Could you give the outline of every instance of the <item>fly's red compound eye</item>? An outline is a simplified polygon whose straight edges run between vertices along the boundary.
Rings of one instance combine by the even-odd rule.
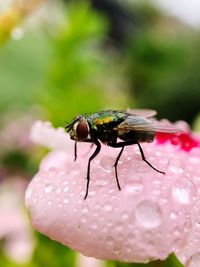
[[[76,129],[76,131],[77,139],[81,141],[82,140],[84,140],[88,138],[89,130],[88,124],[86,120],[85,119],[81,119],[78,123]]]

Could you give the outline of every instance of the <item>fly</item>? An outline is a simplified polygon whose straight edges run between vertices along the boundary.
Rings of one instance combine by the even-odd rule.
[[[125,112],[112,110],[108,110],[94,113],[87,115],[79,115],[74,118],[71,123],[66,126],[66,130],[69,134],[71,139],[75,141],[74,160],[77,160],[77,142],[87,142],[96,145],[96,149],[89,158],[87,168],[87,179],[86,192],[84,198],[85,200],[88,195],[90,179],[90,171],[91,161],[97,156],[101,149],[101,143],[105,144],[112,147],[121,149],[114,163],[116,181],[119,191],[121,189],[118,177],[118,171],[117,166],[125,146],[137,144],[143,161],[145,161],[151,168],[160,173],[165,174],[165,172],[157,169],[146,159],[140,143],[145,142],[152,142],[157,132],[168,133],[175,133],[179,131],[174,127],[160,123],[153,118],[156,114],[156,111],[152,110],[138,109],[140,110],[129,110]]]

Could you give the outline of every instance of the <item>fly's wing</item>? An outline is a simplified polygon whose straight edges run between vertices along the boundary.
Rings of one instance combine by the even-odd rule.
[[[138,116],[130,115],[128,116],[127,117],[125,121],[124,121],[116,127],[115,126],[114,130],[121,131],[132,131],[130,130],[141,132],[152,132],[171,133],[176,133],[180,131],[175,127],[172,125],[168,123],[161,123],[155,120],[151,120]]]
[[[129,109],[129,107],[126,111],[126,113],[131,115],[138,116],[146,118],[150,118],[156,116],[157,113],[158,112],[152,109]]]

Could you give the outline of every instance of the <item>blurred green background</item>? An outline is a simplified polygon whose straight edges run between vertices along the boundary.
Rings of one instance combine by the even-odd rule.
[[[200,131],[200,77],[199,73],[200,57],[200,41],[199,30],[183,22],[177,18],[166,14],[150,1],[117,1],[105,0],[77,1],[57,0],[41,1],[38,8],[24,14],[21,23],[16,25],[9,31],[9,20],[2,24],[1,17],[8,8],[12,7],[12,1],[6,0],[0,7],[0,37],[0,143],[1,147],[0,156],[0,206],[0,215],[2,222],[0,226],[0,266],[28,266],[33,267],[46,266],[50,267],[75,266],[83,266],[76,253],[33,231],[26,221],[23,200],[24,192],[27,184],[36,171],[40,159],[45,152],[26,141],[31,124],[37,119],[50,120],[54,126],[63,126],[77,114],[97,111],[104,109],[113,109],[124,110],[128,107],[133,108],[152,108],[158,110],[158,118],[167,118],[172,121],[181,120],[187,121],[193,129]],[[12,211],[18,215],[16,222],[21,219],[21,224],[15,227],[15,219],[6,231],[1,225],[7,223],[4,217],[9,221],[8,214]],[[166,262],[152,263],[147,266],[182,266],[172,257]],[[112,262],[94,262],[93,266],[127,266],[129,265]],[[21,239],[16,233],[20,230],[26,232],[26,236]],[[19,203],[13,211],[13,197]],[[15,245],[18,249],[13,249],[13,241],[22,246]],[[145,266],[135,264],[129,266]]]

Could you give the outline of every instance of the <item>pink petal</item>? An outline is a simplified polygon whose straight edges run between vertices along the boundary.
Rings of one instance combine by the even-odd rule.
[[[197,188],[197,180],[193,177],[199,177],[199,159],[196,155],[195,148],[188,152],[182,150],[168,142],[160,145],[156,142],[149,144],[142,144],[146,158],[157,168],[166,171],[165,175],[158,173],[148,166],[142,159],[136,145],[126,147],[118,166],[119,177],[122,190],[118,190],[116,183],[113,165],[119,150],[102,145],[101,153],[91,162],[91,180],[88,198],[84,200],[86,185],[86,174],[88,159],[94,149],[87,144],[82,143],[78,144],[78,158],[76,162],[73,161],[73,140],[68,143],[68,149],[56,149],[46,156],[41,163],[40,169],[28,187],[26,194],[26,204],[29,210],[32,223],[37,230],[85,255],[101,259],[112,259],[130,262],[145,262],[155,259],[165,259],[170,253],[181,250],[184,246],[192,227],[191,218],[191,213],[199,195]]]

